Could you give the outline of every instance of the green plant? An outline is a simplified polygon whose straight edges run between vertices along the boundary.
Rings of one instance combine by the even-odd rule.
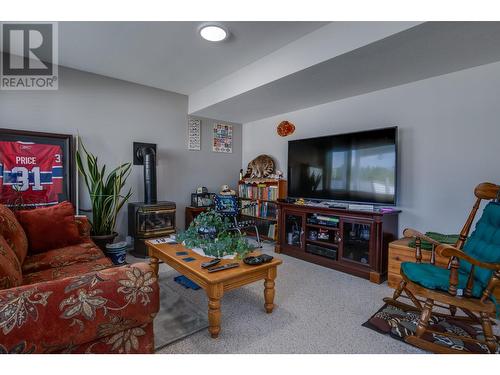
[[[178,234],[176,239],[180,242],[184,242],[186,246],[190,248],[197,247],[203,249],[204,253],[209,256],[221,257],[228,255],[236,254],[240,259],[246,256],[252,249],[247,240],[247,239],[234,230],[229,230],[230,223],[228,218],[223,218],[220,214],[210,209],[209,211],[201,213],[196,217],[187,230]]]
[[[78,170],[83,177],[84,181],[89,193],[92,209],[91,234],[95,236],[102,235],[109,235],[114,232],[116,223],[117,216],[124,204],[131,196],[131,189],[123,196],[121,192],[131,171],[131,163],[125,163],[118,166],[106,175],[106,165],[99,166],[97,157],[89,152],[87,150],[81,140],[80,143],[83,153],[79,150],[77,151],[76,158]]]

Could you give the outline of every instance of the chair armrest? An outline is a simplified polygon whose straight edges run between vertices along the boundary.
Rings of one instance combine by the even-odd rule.
[[[470,256],[461,250],[448,244],[443,244],[435,248],[439,255],[449,257],[451,258],[450,267],[450,272],[448,293],[454,296],[457,294],[458,289],[457,289],[459,278],[458,274],[459,270],[459,260],[462,259],[468,262],[472,265],[469,275],[464,295],[470,297],[474,281],[474,268],[475,266],[495,271],[495,275],[498,275],[500,270],[500,264],[484,262],[478,260]],[[498,276],[494,276],[490,281],[483,293],[482,301],[486,300],[496,287],[498,280]]]
[[[406,228],[403,232],[404,237],[409,238],[419,238],[428,242],[431,243],[436,246],[441,245],[441,243],[429,237],[422,233],[411,228]]]
[[[454,247],[448,244],[442,244],[436,247],[436,252],[440,255],[446,257],[456,257],[465,260],[474,265],[479,267],[497,271],[500,270],[500,263],[493,263],[483,262],[476,259],[470,256],[461,250]]]
[[[82,239],[90,239],[91,227],[91,225],[87,217],[83,215],[75,215],[75,220],[77,224],[79,232],[79,233]]]
[[[0,291],[0,352],[21,349],[25,352],[44,353],[51,352],[93,341],[100,338],[113,337],[116,333],[143,326],[151,322],[159,309],[159,286],[152,268],[145,262],[124,266],[51,281],[17,287]],[[141,329],[133,331],[137,335],[141,335]],[[118,345],[115,340],[109,345]]]
[[[416,238],[415,249],[415,255],[417,264],[422,262],[421,240],[425,240],[433,245],[432,247],[431,258],[430,260],[431,264],[435,264],[435,247],[441,245],[441,243],[418,231],[410,228],[406,228],[403,232],[404,237],[409,238]]]

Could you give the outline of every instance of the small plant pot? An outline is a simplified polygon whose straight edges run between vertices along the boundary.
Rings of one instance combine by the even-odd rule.
[[[117,232],[113,232],[112,234],[107,235],[91,236],[92,241],[104,252],[106,252],[106,245],[111,244],[113,243],[118,234]]]
[[[216,227],[212,226],[208,226],[210,227],[202,227],[198,228],[198,233],[203,237],[206,239],[210,239],[214,240],[215,239],[217,235],[217,231]]]
[[[115,265],[122,265],[126,264],[126,259],[127,249],[128,247],[127,242],[124,241],[116,243],[106,245],[106,248],[105,252],[106,256],[110,258]]]

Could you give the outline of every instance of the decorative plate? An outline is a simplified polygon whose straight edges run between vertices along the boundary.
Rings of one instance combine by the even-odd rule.
[[[295,130],[295,126],[294,124],[290,122],[285,120],[286,121],[282,121],[277,127],[277,134],[283,137],[293,134]]]

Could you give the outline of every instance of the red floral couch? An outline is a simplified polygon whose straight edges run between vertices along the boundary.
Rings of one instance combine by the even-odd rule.
[[[53,249],[37,250],[37,254],[31,254],[31,240],[13,213],[7,207],[0,205],[0,353],[152,353],[154,349],[153,320],[159,309],[159,287],[153,271],[149,265],[142,263],[116,267],[90,239],[88,223],[84,217],[72,217],[78,231],[77,243]],[[60,222],[52,222],[59,232],[64,232]],[[49,238],[49,228],[40,234]],[[26,226],[28,234],[33,230]]]

